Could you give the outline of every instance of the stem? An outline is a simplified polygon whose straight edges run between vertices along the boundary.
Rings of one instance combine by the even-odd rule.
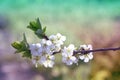
[[[47,40],[49,40],[49,38],[45,35],[43,35],[43,38]]]
[[[108,51],[113,51],[120,50],[120,47],[115,47],[117,48],[104,48],[91,50],[78,50],[73,52],[74,54],[73,55],[80,53],[83,54],[87,54],[91,52],[95,52]],[[52,53],[54,54],[52,55],[54,55],[61,52],[61,50],[57,52]]]
[[[61,52],[61,50],[57,52],[53,52],[53,56],[54,55]]]
[[[115,47],[117,48],[104,48],[91,50],[82,50],[74,51],[74,54],[80,53],[85,54],[92,52],[96,52],[105,51],[113,51],[120,50],[120,47]]]
[[[73,52],[73,55],[80,53],[83,54],[87,54],[91,52],[95,52],[106,51],[113,51],[120,50],[120,47],[115,47],[117,48],[103,48],[91,50],[77,50]],[[43,35],[43,39],[44,37],[47,41],[48,40],[50,39],[45,35]],[[54,54],[52,55],[54,55],[61,52],[61,50],[57,52],[52,53]]]

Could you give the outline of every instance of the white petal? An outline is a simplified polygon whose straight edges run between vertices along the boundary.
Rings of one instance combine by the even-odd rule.
[[[38,53],[41,55],[43,52],[43,50],[41,46],[38,50]]]
[[[42,64],[46,61],[46,57],[44,56],[42,56],[39,61],[40,64]]]
[[[80,45],[80,49],[83,48],[83,49],[87,49],[87,46],[85,45]]]
[[[58,45],[63,45],[63,41],[59,40],[57,41],[57,45],[60,44]]]
[[[35,64],[36,64],[36,60],[34,59],[32,59],[32,63]]]
[[[62,51],[62,56],[67,57],[68,55],[66,49],[68,48],[64,47],[64,49]]]
[[[70,60],[67,60],[66,63],[68,65],[72,65],[74,63]]]
[[[39,56],[39,53],[37,51],[33,50],[31,52],[32,56]]]
[[[33,56],[38,56],[38,52],[34,51],[35,52],[31,52]]]
[[[66,40],[66,37],[65,36],[61,36],[61,40],[64,41]]]
[[[63,58],[64,57],[68,57],[67,53],[63,52],[62,53]]]
[[[36,43],[36,47],[38,48],[42,46],[41,45],[40,43]]]
[[[92,54],[88,54],[89,59],[93,59],[93,55]]]
[[[45,44],[46,42],[45,38],[44,40],[43,38],[41,41],[41,44]]]
[[[73,62],[74,60],[75,62],[76,58],[75,56],[71,56],[70,58]]]
[[[72,50],[69,54],[68,52],[68,56],[72,56],[73,55],[73,51]]]
[[[62,57],[62,62],[65,63],[66,63],[67,58],[66,57]]]
[[[49,39],[48,41],[46,41],[47,46],[48,45],[52,45],[52,43]]]
[[[75,48],[76,47],[72,44],[71,43],[68,47],[69,49],[74,50]]]
[[[37,69],[38,65],[38,61],[34,58],[36,57],[32,56],[32,62],[35,66]]]
[[[33,50],[35,46],[35,44],[30,44],[29,46],[31,51],[32,50]]]
[[[53,67],[54,63],[53,61],[49,61],[48,67],[49,66],[51,69]]]
[[[56,34],[57,37],[61,37],[62,35],[59,33]]]
[[[44,52],[50,55],[53,53],[50,49],[51,48],[45,48],[45,51]]]
[[[43,64],[45,68],[46,67],[47,69],[48,65],[48,62],[46,60]]]
[[[49,36],[49,39],[53,39],[55,36],[56,35],[53,35]]]
[[[88,47],[89,50],[92,50],[92,45],[89,44]]]
[[[85,55],[80,55],[79,57],[82,61],[85,57]]]
[[[87,62],[85,63],[89,62],[89,58],[86,57],[84,60],[84,62]]]
[[[61,47],[61,44],[58,43],[53,46],[60,47]]]
[[[54,62],[50,60],[47,60],[43,63],[44,67],[48,67],[52,68],[54,64]]]
[[[55,60],[55,56],[54,55],[50,55],[52,56],[49,56],[50,60]]]
[[[56,52],[60,51],[61,47],[59,46],[55,46],[54,52]]]
[[[70,44],[68,47],[64,47],[64,49],[62,51],[62,56],[69,57],[67,56],[72,56],[73,55],[74,45]]]
[[[75,63],[79,62],[78,61],[76,57],[74,56],[70,57],[70,59]]]

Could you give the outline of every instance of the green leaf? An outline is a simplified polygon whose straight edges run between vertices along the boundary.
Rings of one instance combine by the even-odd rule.
[[[16,49],[21,49],[22,47],[21,42],[17,41],[16,41],[11,44],[13,48],[14,47]]]
[[[43,31],[39,29],[35,32],[35,33],[39,35],[42,35]]]
[[[22,53],[22,56],[29,58],[31,58],[31,54],[29,48],[29,43],[28,45],[27,40],[24,32],[23,35],[23,40],[19,42],[20,41],[16,41],[11,44],[16,50],[15,53]]]
[[[35,32],[39,29],[42,30],[42,27],[39,19],[38,17],[35,21],[31,21],[27,27],[28,28],[29,28]]]
[[[32,23],[31,21],[27,27],[28,28],[29,28],[34,31],[35,31],[39,28],[36,27],[36,23],[32,21]]]
[[[36,36],[40,38],[40,39],[44,38],[45,33],[46,29],[46,27],[43,28],[43,30],[39,19],[38,17],[35,21],[31,21],[27,27],[28,28],[34,31],[35,35],[38,35]]]
[[[44,34],[46,30],[46,26],[45,26],[42,31],[43,31]]]
[[[31,59],[32,57],[32,56],[30,52],[31,51],[23,51],[22,53],[22,57],[26,57]]]
[[[15,53],[21,53],[23,51],[21,50],[16,50]]]
[[[29,45],[27,41],[25,33],[23,33],[23,41],[27,49],[29,46]]]
[[[39,18],[37,18],[36,21],[37,25],[40,30],[42,30],[42,28]]]

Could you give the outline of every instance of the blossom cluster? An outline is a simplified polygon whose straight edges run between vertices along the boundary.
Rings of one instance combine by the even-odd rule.
[[[48,40],[44,39],[43,39],[38,43],[34,44],[30,44],[29,47],[32,57],[32,59],[33,65],[34,63],[37,68],[38,64],[40,64],[44,66],[44,67],[48,67],[52,68],[55,63],[54,61],[55,59],[55,55],[52,53],[59,52],[60,52],[62,57],[62,62],[66,64],[67,65],[72,65],[73,63],[77,64],[79,60],[79,59],[84,61],[85,62],[89,62],[89,60],[93,59],[93,55],[92,52],[86,54],[80,53],[79,52],[79,56],[76,56],[74,53],[75,50],[77,50],[77,48],[72,44],[70,44],[67,48],[66,46],[62,48],[62,44],[63,46],[65,39],[66,41],[66,37],[61,35],[60,33],[55,34],[57,35],[52,35],[48,37]],[[80,47],[78,49],[81,50],[92,50],[92,46],[90,45],[80,45]]]
[[[55,52],[57,52],[61,50],[61,47],[66,39],[66,37],[61,35],[59,32],[58,34],[49,36],[49,40],[43,39],[39,42],[41,43],[31,44],[29,45],[32,56],[32,61],[36,66],[37,68],[38,64],[44,65],[46,67],[53,67],[55,58],[56,57],[52,54]]]

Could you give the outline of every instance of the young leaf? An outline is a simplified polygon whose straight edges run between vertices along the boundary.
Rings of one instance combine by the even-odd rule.
[[[29,46],[29,45],[26,38],[25,33],[23,33],[23,41],[27,49]]]
[[[15,53],[22,53],[22,56],[26,57],[31,58],[31,56],[29,48],[29,43],[28,45],[26,37],[24,32],[23,36],[23,40],[19,42],[20,41],[13,42],[11,45],[16,49]]]
[[[36,31],[38,29],[36,25],[36,22],[32,21],[32,23],[31,21],[27,27],[28,28],[29,28],[34,31]]]
[[[43,31],[44,34],[46,30],[46,26],[45,26],[42,31]]]
[[[27,27],[28,28],[29,28],[34,31],[36,32],[38,29],[42,30],[42,27],[39,19],[38,17],[35,21],[31,21]]]
[[[13,48],[14,47],[16,49],[21,49],[22,47],[21,42],[17,41],[16,41],[11,44]]]
[[[22,53],[22,57],[26,57],[31,59],[32,58],[32,54],[31,56],[30,51],[23,51]]]
[[[36,36],[40,38],[40,39],[45,37],[46,26],[45,28],[44,26],[43,30],[39,19],[38,17],[35,21],[30,22],[30,24],[26,27],[29,28],[34,31],[35,35],[38,35]]]
[[[36,32],[37,35],[42,35],[43,31],[40,29],[39,28]]]
[[[42,28],[39,18],[37,18],[36,21],[36,23],[39,29],[42,30]]]

